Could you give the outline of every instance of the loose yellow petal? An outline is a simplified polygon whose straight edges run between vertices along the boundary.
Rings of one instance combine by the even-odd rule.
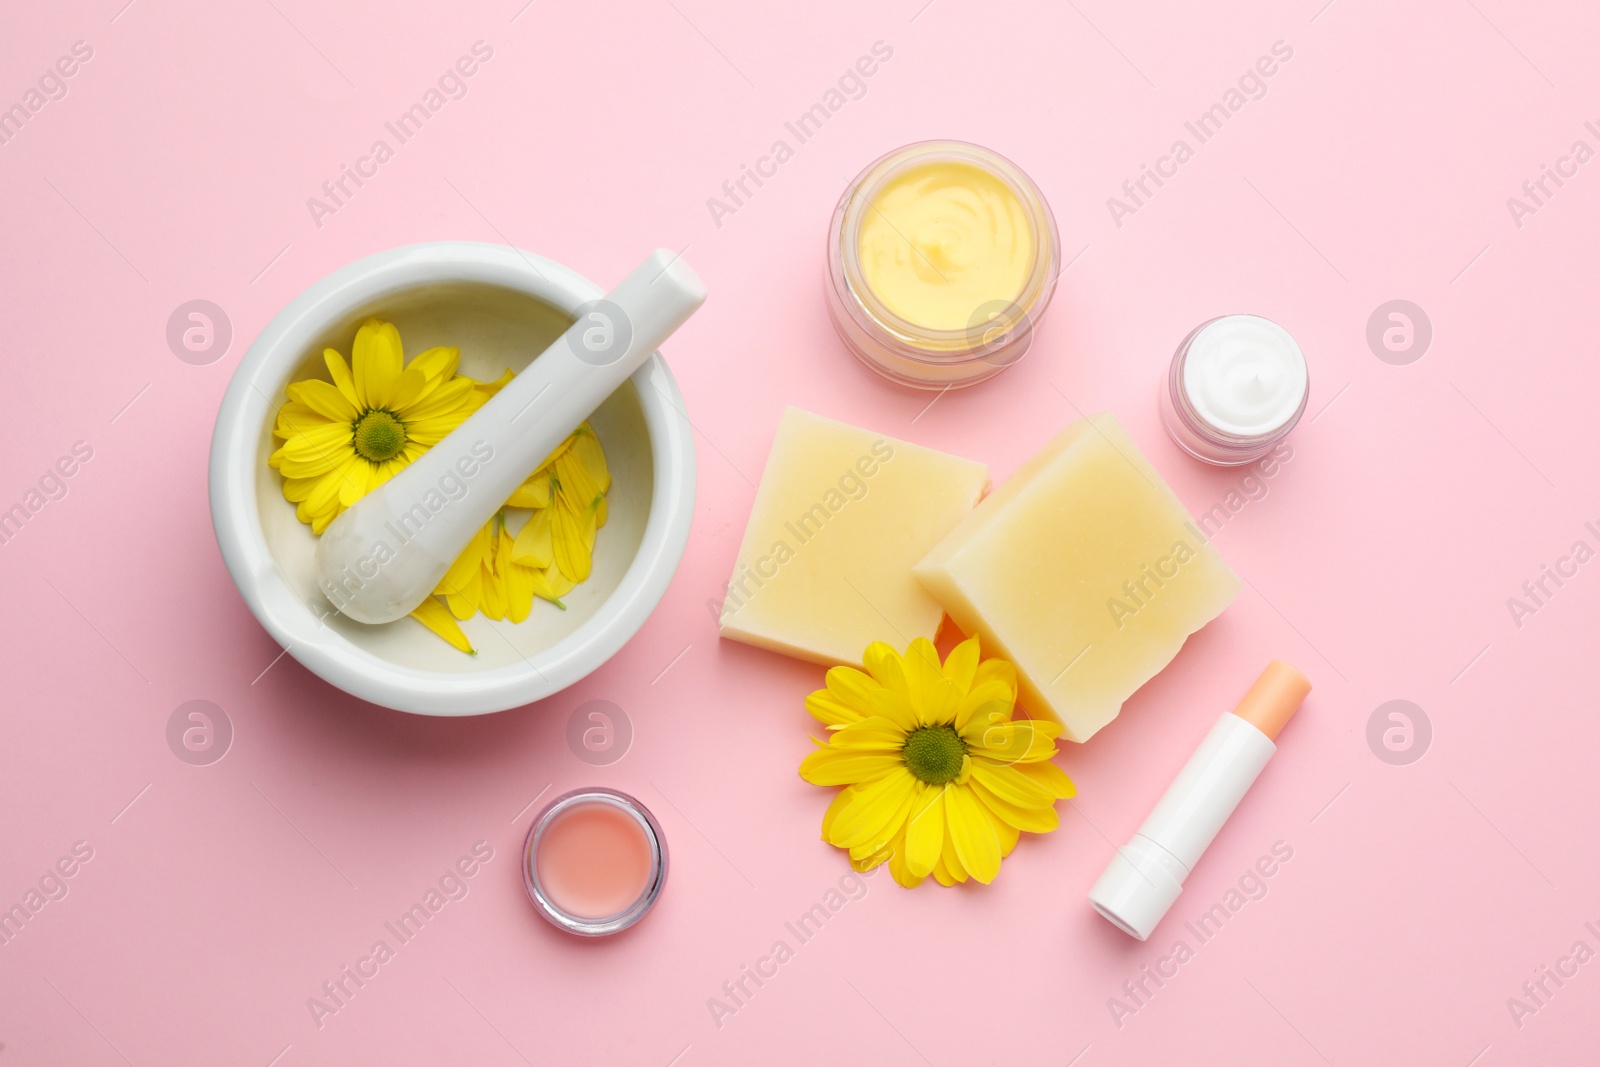
[[[476,655],[476,651],[455,619],[446,607],[431,595],[410,614],[415,619],[458,649],[469,654]]]
[[[548,507],[551,502],[550,476],[548,471],[541,471],[531,475],[519,486],[507,503],[511,507],[540,509]]]
[[[550,508],[532,514],[514,539],[511,558],[518,563],[542,569],[550,566],[554,558]]]

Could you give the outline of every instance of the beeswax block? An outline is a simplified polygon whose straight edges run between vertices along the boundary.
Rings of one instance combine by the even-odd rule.
[[[788,407],[783,413],[720,612],[719,627],[723,636],[819,663],[859,665],[866,646],[879,639],[902,650],[916,637],[934,638],[944,613],[910,570],[972,508],[988,483],[986,466]]]
[[[1075,422],[1051,441],[973,511],[915,567],[915,574],[965,632],[980,634],[986,652],[1012,660],[1017,669],[1023,707],[1061,721],[1066,738],[1082,743],[1117,716],[1124,701],[1172,660],[1188,636],[1220,613],[1236,597],[1241,584],[1113,416],[1103,414]]]

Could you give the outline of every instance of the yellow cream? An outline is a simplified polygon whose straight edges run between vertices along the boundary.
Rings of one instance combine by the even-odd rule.
[[[1036,241],[1025,206],[1004,180],[986,170],[964,161],[935,161],[912,166],[883,184],[860,217],[858,255],[864,282],[892,313],[925,329],[961,331],[989,319],[1022,293],[1034,266]]]

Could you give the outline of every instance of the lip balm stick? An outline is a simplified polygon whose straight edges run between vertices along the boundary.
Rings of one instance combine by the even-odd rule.
[[[319,587],[343,614],[364,624],[386,623],[405,617],[432,592],[467,544],[535,467],[637,369],[705,301],[705,288],[693,270],[674,253],[658,249],[601,300],[585,306],[574,324],[500,391],[428,452],[342,513],[319,538],[315,559]],[[440,490],[441,482],[468,485],[464,495],[446,497]]]
[[[1274,659],[1256,681],[1236,709],[1221,716],[1127,846],[1117,852],[1089,894],[1090,903],[1104,917],[1126,933],[1142,941],[1149,936],[1181,892],[1183,882],[1275,752],[1275,739],[1311,689],[1308,679],[1292,665]]]

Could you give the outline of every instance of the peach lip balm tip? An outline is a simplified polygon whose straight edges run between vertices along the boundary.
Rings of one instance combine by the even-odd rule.
[[[1312,688],[1304,674],[1286,662],[1275,660],[1269,664],[1234,710],[1222,714],[1126,847],[1118,850],[1088,895],[1091,905],[1107,920],[1137,940],[1146,940],[1181,893],[1183,882],[1276,751],[1275,739]]]

